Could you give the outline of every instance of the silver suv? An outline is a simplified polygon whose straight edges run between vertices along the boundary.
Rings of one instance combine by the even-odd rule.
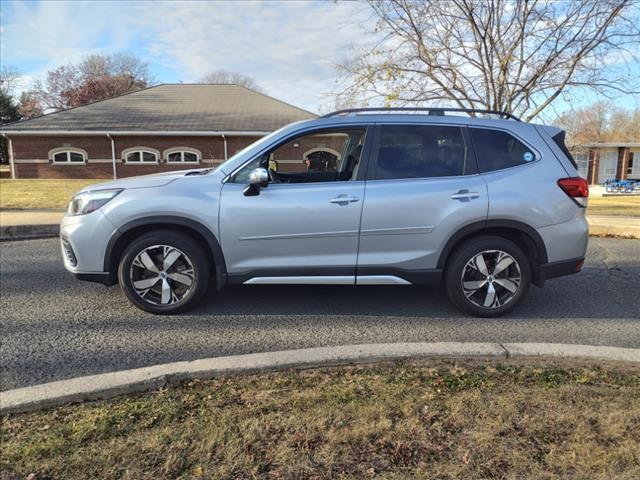
[[[589,188],[564,144],[564,132],[554,127],[528,124],[501,112],[442,109],[351,109],[286,126],[252,144],[215,169],[201,169],[142,176],[92,186],[74,195],[61,226],[61,243],[65,267],[78,278],[111,285],[119,282],[128,299],[141,309],[158,314],[172,314],[192,307],[207,294],[210,283],[219,289],[228,284],[444,285],[451,302],[470,314],[490,317],[506,313],[522,300],[532,283],[541,288],[547,279],[580,271],[589,239],[585,213]]]

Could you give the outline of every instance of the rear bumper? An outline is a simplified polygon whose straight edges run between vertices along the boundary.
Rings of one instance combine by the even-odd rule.
[[[562,276],[578,273],[581,271],[584,261],[584,257],[580,257],[573,259],[548,263],[541,265],[540,268],[542,275],[545,280]]]

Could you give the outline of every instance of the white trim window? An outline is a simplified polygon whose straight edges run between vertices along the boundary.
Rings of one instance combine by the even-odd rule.
[[[588,175],[589,163],[589,151],[576,151],[572,153],[575,161],[578,167],[577,169],[580,176],[586,179]]]
[[[600,183],[610,180],[616,180],[618,161],[618,149],[602,149],[600,153],[598,179]]]
[[[88,156],[86,151],[78,148],[66,147],[62,147],[60,148],[52,149],[49,153],[49,158],[52,164],[62,165],[85,164]]]
[[[640,180],[640,149],[631,149],[628,155],[629,155],[628,163],[627,168],[627,178],[629,179]]]
[[[196,149],[188,147],[173,147],[175,148],[168,149],[163,152],[163,157],[167,163],[176,164],[196,164],[200,162],[202,157],[201,152]]]
[[[157,150],[145,147],[134,147],[124,150],[122,153],[122,159],[125,164],[155,164],[159,163],[160,154]]]

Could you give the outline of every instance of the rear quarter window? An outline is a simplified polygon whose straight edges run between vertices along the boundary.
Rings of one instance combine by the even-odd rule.
[[[472,128],[468,128],[473,142],[478,164],[478,168],[481,173],[499,170],[529,163],[536,159],[535,153],[527,146],[515,137],[507,132],[499,130]]]
[[[576,161],[568,149],[565,142],[565,137],[566,135],[564,131],[562,131],[552,137],[553,140],[563,153],[576,169],[579,169],[578,165]]]

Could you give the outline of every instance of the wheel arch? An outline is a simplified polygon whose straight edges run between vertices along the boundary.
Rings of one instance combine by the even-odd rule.
[[[104,271],[109,273],[110,284],[117,284],[117,274],[118,264],[127,246],[136,238],[143,234],[156,230],[173,230],[188,234],[203,248],[214,268],[216,287],[221,288],[226,282],[226,266],[220,244],[212,231],[200,222],[186,217],[167,215],[160,215],[141,218],[128,222],[114,232],[107,243],[104,260]]]
[[[473,223],[462,228],[452,235],[445,244],[438,259],[437,268],[444,269],[452,253],[458,245],[471,238],[483,235],[497,235],[512,241],[518,245],[528,256],[532,272],[532,282],[541,287],[544,283],[544,276],[541,270],[541,266],[549,261],[544,240],[534,228],[522,222],[511,220],[492,219]]]

